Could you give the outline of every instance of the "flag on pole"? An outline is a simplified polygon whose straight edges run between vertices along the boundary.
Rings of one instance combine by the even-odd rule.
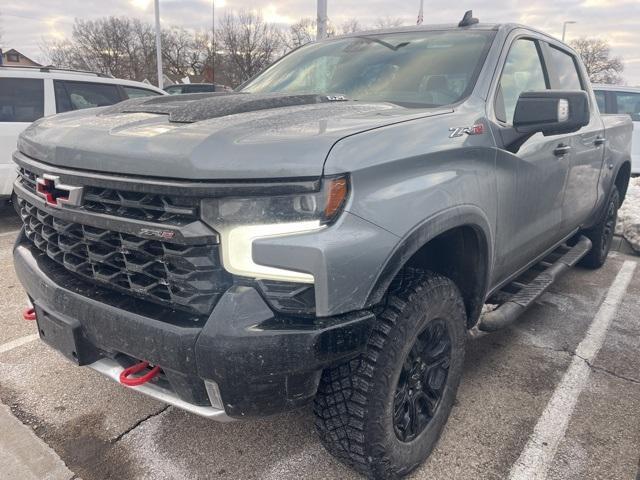
[[[417,25],[421,25],[423,23],[424,17],[423,6],[424,8],[424,0],[421,0],[419,12],[417,20]]]

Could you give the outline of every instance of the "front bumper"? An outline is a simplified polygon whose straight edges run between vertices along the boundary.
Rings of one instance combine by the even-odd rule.
[[[314,397],[323,369],[357,355],[364,346],[374,317],[372,313],[364,311],[334,317],[306,319],[278,316],[272,311],[259,293],[250,286],[233,285],[220,299],[208,319],[196,320],[128,296],[85,282],[51,260],[32,245],[23,234],[18,238],[14,251],[14,261],[17,274],[36,308],[39,316],[63,319],[76,327],[75,336],[81,347],[77,352],[65,352],[63,347],[55,346],[66,356],[79,365],[88,365],[113,378],[125,367],[137,360],[144,360],[161,367],[164,373],[156,386],[131,387],[180,408],[218,420],[262,416],[289,410],[306,403]],[[211,386],[217,386],[218,400],[211,402]]]

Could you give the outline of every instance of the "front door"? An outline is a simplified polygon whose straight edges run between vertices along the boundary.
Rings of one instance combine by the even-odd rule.
[[[496,136],[498,147],[496,170],[498,197],[498,209],[496,235],[496,260],[493,283],[500,283],[561,239],[562,213],[565,186],[570,163],[570,154],[562,149],[563,136],[544,136],[539,133],[527,140],[516,153],[509,152],[508,145],[500,145],[500,135]],[[506,56],[496,89],[493,108],[498,129],[508,129],[512,124],[516,104],[521,92],[550,89],[549,77],[541,54],[541,46],[537,40],[525,37],[514,40]]]

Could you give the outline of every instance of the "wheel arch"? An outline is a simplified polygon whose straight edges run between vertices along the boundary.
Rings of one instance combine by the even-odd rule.
[[[627,192],[629,183],[631,176],[631,164],[629,161],[625,161],[625,162],[621,164],[616,173],[613,184],[617,187],[620,195],[620,206],[623,203]]]
[[[393,281],[405,265],[431,270],[446,276],[456,284],[462,293],[467,313],[467,325],[470,329],[478,320],[489,285],[490,271],[493,264],[493,239],[488,218],[480,208],[472,205],[465,205],[451,208],[440,212],[420,223],[401,240],[383,266],[367,298],[367,305],[372,306],[381,302]]]

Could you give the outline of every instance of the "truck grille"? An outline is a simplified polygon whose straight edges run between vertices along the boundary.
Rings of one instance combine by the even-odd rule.
[[[81,277],[142,299],[198,314],[209,314],[219,297],[231,286],[231,278],[221,267],[218,245],[180,245],[65,221],[38,208],[23,199],[18,199],[19,210],[25,226],[25,234],[36,246],[50,258]]]
[[[128,191],[126,190],[86,186],[81,209],[92,212],[133,219],[179,226],[184,225],[198,220],[198,210],[199,206],[197,198],[182,196],[173,196],[160,194]],[[22,167],[19,170],[19,182],[32,193],[36,193],[36,174]]]

